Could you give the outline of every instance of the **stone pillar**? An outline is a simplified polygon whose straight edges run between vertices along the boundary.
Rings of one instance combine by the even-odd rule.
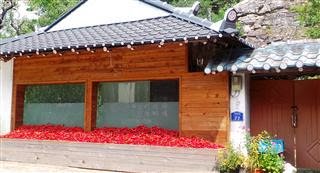
[[[0,62],[0,135],[10,132],[11,126],[11,118],[12,98],[13,76],[13,60],[11,60],[7,62]]]
[[[238,73],[231,76],[231,80],[230,109],[230,141],[234,148],[239,148],[242,152],[246,153],[245,145],[245,141],[246,135],[250,126],[250,111],[249,102],[250,94],[249,92],[250,78],[249,74],[242,73]],[[233,81],[235,76],[239,78],[235,80],[240,80],[240,85],[236,86],[237,81]]]

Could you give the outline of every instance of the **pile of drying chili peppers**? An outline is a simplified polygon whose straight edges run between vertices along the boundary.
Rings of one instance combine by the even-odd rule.
[[[142,125],[132,128],[98,128],[90,132],[84,132],[82,128],[78,127],[67,127],[60,125],[24,125],[10,133],[0,137],[5,138],[35,139],[40,140],[55,140],[74,141],[83,142],[106,143],[125,144],[150,145],[180,147],[203,148],[222,148],[222,146],[200,138],[198,137],[179,137],[177,131],[156,127],[147,127]]]

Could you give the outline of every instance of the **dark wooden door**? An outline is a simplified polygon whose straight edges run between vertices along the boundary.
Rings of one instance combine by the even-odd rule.
[[[320,168],[320,80],[307,80],[305,81],[295,81],[295,102],[298,108],[298,118],[296,132],[297,146],[296,144],[297,150],[297,167],[314,168]]]
[[[294,85],[293,81],[287,80],[253,80],[251,83],[251,96],[250,100],[251,104],[251,113],[250,117],[251,121],[251,134],[256,135],[264,130],[268,131],[270,134],[275,135],[285,141],[285,152],[286,160],[294,165],[294,134],[293,130],[291,126],[291,108],[293,104]]]

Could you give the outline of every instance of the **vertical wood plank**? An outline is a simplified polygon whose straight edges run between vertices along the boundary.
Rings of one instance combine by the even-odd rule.
[[[189,71],[189,48],[188,44],[185,44],[185,57],[184,55],[185,59],[184,57],[185,63],[185,72],[188,73]]]
[[[178,115],[179,120],[178,123],[179,123],[178,126],[179,132],[179,136],[181,136],[182,132],[182,123],[181,119],[182,115],[182,104],[181,99],[182,101],[181,97],[182,99],[182,77],[180,77],[179,80],[179,106],[178,110],[179,108]]]
[[[230,101],[231,85],[231,77],[230,73],[227,73],[227,77],[225,79],[226,84],[227,98],[227,114],[226,118],[227,120],[226,125],[227,129],[226,130],[227,134],[226,138],[227,142],[230,142],[230,125],[231,121],[230,116],[230,105],[231,99]],[[227,145],[227,143],[224,144]]]
[[[11,130],[13,130],[22,125],[23,123],[24,102],[25,89],[25,85],[17,85],[15,84],[13,88],[12,113],[12,123]]]
[[[96,126],[97,107],[97,82],[87,81],[85,87],[86,85],[85,92],[85,106],[84,129],[85,131],[89,131],[93,130]]]

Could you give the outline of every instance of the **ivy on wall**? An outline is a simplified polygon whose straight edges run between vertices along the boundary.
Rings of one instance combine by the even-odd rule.
[[[82,84],[63,84],[59,85],[37,85],[27,86],[25,92],[25,103],[83,103],[84,101],[85,94],[84,85]]]
[[[293,10],[299,14],[299,19],[302,24],[306,27],[307,27],[306,33],[308,37],[313,38],[320,38],[320,0],[308,0],[307,2],[302,5],[296,6]]]

